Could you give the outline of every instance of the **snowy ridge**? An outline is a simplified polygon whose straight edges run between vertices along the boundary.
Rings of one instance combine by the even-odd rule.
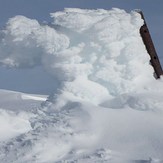
[[[83,162],[99,162],[118,163],[135,162],[142,163],[143,161],[150,162],[161,162],[163,159],[163,141],[162,102],[163,86],[162,79],[156,81],[153,76],[153,70],[149,63],[149,56],[146,51],[139,33],[139,30],[143,23],[139,14],[133,11],[129,13],[119,9],[105,10],[100,9],[96,10],[64,9],[66,10],[50,14],[54,21],[51,26],[39,24],[37,20],[32,20],[23,16],[17,16],[11,19],[7,22],[6,27],[1,33],[0,46],[0,64],[6,66],[19,68],[41,66],[54,76],[57,82],[59,82],[58,90],[51,95],[40,105],[36,105],[34,109],[29,108],[26,112],[34,114],[27,120],[31,128],[7,140],[2,140],[0,146],[0,159],[2,163],[8,163],[12,162],[16,163],[29,162],[36,163]],[[28,95],[21,95],[22,100],[32,100],[41,102],[44,98]]]

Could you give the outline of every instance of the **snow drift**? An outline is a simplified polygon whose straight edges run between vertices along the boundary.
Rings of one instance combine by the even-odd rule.
[[[16,137],[14,135],[11,140],[2,142],[0,148],[1,152],[0,157],[3,162],[40,162],[44,163],[57,162],[124,162],[127,160],[148,160],[150,157],[154,161],[162,160],[163,142],[162,100],[163,91],[158,88],[163,88],[162,79],[155,81],[153,74],[153,70],[149,63],[149,56],[146,51],[139,33],[139,29],[143,25],[143,21],[138,13],[134,11],[127,13],[123,10],[118,9],[106,10],[100,9],[96,10],[66,9],[63,11],[50,14],[54,21],[50,24],[42,24],[35,20],[30,19],[23,16],[19,16],[9,19],[4,30],[0,31],[0,64],[9,67],[19,68],[41,66],[54,76],[57,82],[59,82],[58,90],[48,97],[46,101],[38,108],[36,109],[35,116],[29,120],[32,129]]]

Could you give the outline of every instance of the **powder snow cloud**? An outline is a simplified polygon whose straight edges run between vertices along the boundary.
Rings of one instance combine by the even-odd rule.
[[[139,14],[133,11],[131,13],[127,13],[123,10],[117,9],[115,8],[109,11],[101,9],[97,10],[89,10],[73,9],[69,8],[59,12],[51,13],[51,17],[55,20],[50,25],[42,24],[36,20],[21,16],[17,16],[9,19],[4,30],[1,30],[0,49],[0,63],[7,66],[20,68],[27,67],[31,67],[41,65],[58,80],[65,83],[64,86],[70,91],[73,92],[75,86],[79,77],[85,78],[84,84],[91,82],[96,84],[96,88],[99,88],[99,92],[104,92],[104,97],[107,94],[116,95],[120,93],[125,93],[142,86],[144,84],[137,82],[141,80],[144,81],[151,79],[152,69],[149,63],[149,57],[146,51],[139,34],[139,30],[143,22]],[[75,84],[71,87],[66,87],[65,85],[70,85],[65,82],[71,82],[75,80]]]

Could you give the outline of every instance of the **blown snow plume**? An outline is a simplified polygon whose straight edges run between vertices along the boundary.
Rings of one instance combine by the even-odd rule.
[[[129,14],[122,10],[114,9],[109,11],[103,10],[91,10],[69,9],[65,9],[65,11],[51,14],[54,19],[53,25],[49,26],[39,24],[38,21],[29,19],[23,16],[17,16],[9,20],[5,30],[1,32],[2,37],[0,47],[0,61],[1,63],[10,67],[30,67],[40,65],[44,66],[50,73],[54,75],[57,80],[71,83],[79,78],[83,78],[87,82],[93,85],[97,85],[97,91],[104,92],[104,97],[107,94],[116,95],[122,93],[128,92],[140,86],[137,81],[145,81],[152,77],[152,69],[149,65],[149,58],[146,52],[139,33],[139,30],[144,21],[140,17],[140,15],[135,12]],[[85,82],[84,87],[88,86]]]
[[[23,16],[19,16],[9,19],[4,30],[0,32],[0,63],[6,66],[19,68],[39,66],[42,66],[59,81],[60,85],[57,92],[48,97],[47,101],[41,105],[36,114],[38,116],[30,120],[32,130],[15,138],[10,141],[1,143],[1,153],[0,157],[3,162],[39,162],[46,163],[63,161],[68,162],[123,162],[125,160],[147,159],[151,157],[162,159],[163,143],[163,129],[161,120],[162,110],[162,103],[154,87],[162,87],[162,79],[156,82],[152,75],[153,70],[149,63],[149,56],[146,51],[139,33],[139,29],[143,25],[143,21],[140,15],[136,12],[127,13],[123,10],[118,9],[106,10],[100,9],[96,10],[66,9],[63,11],[50,14],[54,21],[49,25],[41,24],[36,20],[29,19]],[[160,95],[163,95],[163,91],[160,90]],[[159,136],[156,134],[159,130]],[[149,129],[148,125],[152,126]]]

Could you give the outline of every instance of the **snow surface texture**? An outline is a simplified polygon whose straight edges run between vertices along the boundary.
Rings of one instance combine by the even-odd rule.
[[[149,63],[150,58],[146,51],[139,33],[139,29],[143,25],[143,21],[138,13],[134,11],[127,13],[123,10],[118,9],[106,10],[101,9],[95,10],[67,9],[63,11],[50,14],[54,20],[52,24],[41,24],[36,20],[29,19],[23,16],[19,16],[9,19],[4,30],[0,30],[0,65],[19,68],[41,66],[54,76],[58,84],[58,90],[48,97],[45,102],[43,97],[37,97],[33,95],[21,95],[21,100],[37,101],[44,101],[40,106],[38,105],[31,109],[20,109],[19,104],[16,109],[8,111],[8,105],[4,104],[0,112],[0,116],[8,128],[14,128],[9,124],[14,121],[20,132],[16,134],[11,131],[10,136],[4,137],[0,137],[1,141],[0,148],[0,159],[2,163],[25,163],[29,162],[36,163],[87,162],[102,162],[117,163],[136,162],[140,163],[147,162],[161,162],[163,159],[163,123],[162,118],[163,112],[162,105],[163,87],[163,83],[162,79],[156,81],[153,76],[153,70]],[[24,122],[20,123],[24,116]],[[21,115],[16,118],[16,114]],[[10,134],[4,131],[6,135]]]

